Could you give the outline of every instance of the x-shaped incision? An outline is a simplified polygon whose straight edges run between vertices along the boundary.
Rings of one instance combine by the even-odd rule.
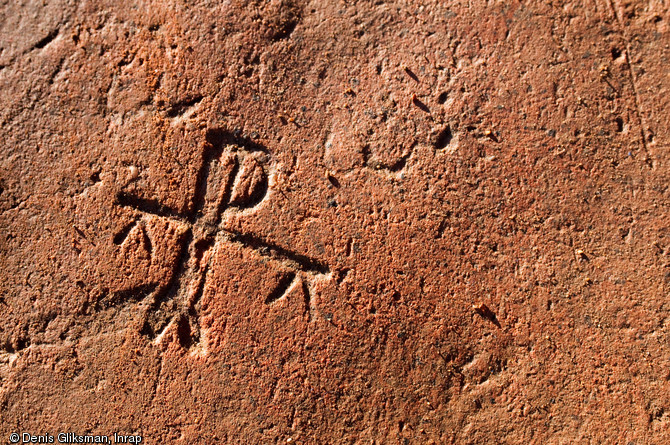
[[[195,191],[189,211],[185,213],[176,212],[152,200],[147,200],[124,191],[117,194],[117,204],[132,208],[142,213],[170,219],[187,225],[186,242],[179,245],[182,250],[175,268],[176,272],[167,286],[157,286],[149,296],[150,300],[147,311],[144,315],[141,333],[152,339],[160,339],[171,323],[176,323],[182,346],[190,346],[200,342],[199,312],[200,300],[212,257],[211,252],[217,242],[236,242],[256,251],[261,255],[281,262],[289,271],[281,279],[265,300],[268,305],[285,295],[302,276],[317,276],[329,273],[328,266],[316,260],[265,241],[257,235],[233,232],[223,227],[222,218],[224,214],[255,207],[265,198],[268,188],[268,178],[266,167],[270,155],[265,147],[223,131],[209,131],[205,146],[202,165],[197,178]],[[310,297],[308,287],[303,285],[308,305]]]

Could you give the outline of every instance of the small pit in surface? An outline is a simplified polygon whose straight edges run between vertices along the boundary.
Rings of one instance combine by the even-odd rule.
[[[451,142],[453,138],[453,134],[451,129],[448,124],[438,135],[435,142],[435,147],[437,150],[441,150],[447,147]]]

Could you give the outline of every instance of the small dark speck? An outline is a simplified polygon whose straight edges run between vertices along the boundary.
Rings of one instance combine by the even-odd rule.
[[[407,334],[406,332],[402,331],[397,334],[397,338],[398,338],[402,340],[406,339],[408,335]]]
[[[551,137],[555,137],[556,135],[556,131],[552,129],[551,129],[547,131],[547,134]]]
[[[302,112],[306,112],[307,111],[307,107],[305,106],[301,106],[301,110]]]
[[[255,131],[250,134],[251,139],[257,139],[259,136],[258,132]]]
[[[339,180],[334,176],[330,174],[327,174],[327,178],[330,183],[333,187],[339,188],[341,186]]]
[[[336,200],[334,199],[330,199],[328,202],[328,206],[333,208],[338,206],[338,204]]]

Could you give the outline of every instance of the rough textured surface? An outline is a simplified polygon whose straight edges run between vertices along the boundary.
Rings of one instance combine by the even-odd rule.
[[[466,2],[194,1],[6,1],[0,8],[0,278],[0,438],[15,432],[136,433],[150,443],[661,443],[670,442],[670,219],[670,91],[670,9],[664,1]]]

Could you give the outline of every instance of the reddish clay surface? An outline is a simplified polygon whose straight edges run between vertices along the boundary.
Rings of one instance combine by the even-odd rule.
[[[670,93],[670,7],[663,1],[634,2],[610,0],[552,2],[206,1],[62,1],[3,2],[0,10],[0,436],[4,442],[11,433],[141,434],[145,443],[601,443],[642,444],[670,442]]]

